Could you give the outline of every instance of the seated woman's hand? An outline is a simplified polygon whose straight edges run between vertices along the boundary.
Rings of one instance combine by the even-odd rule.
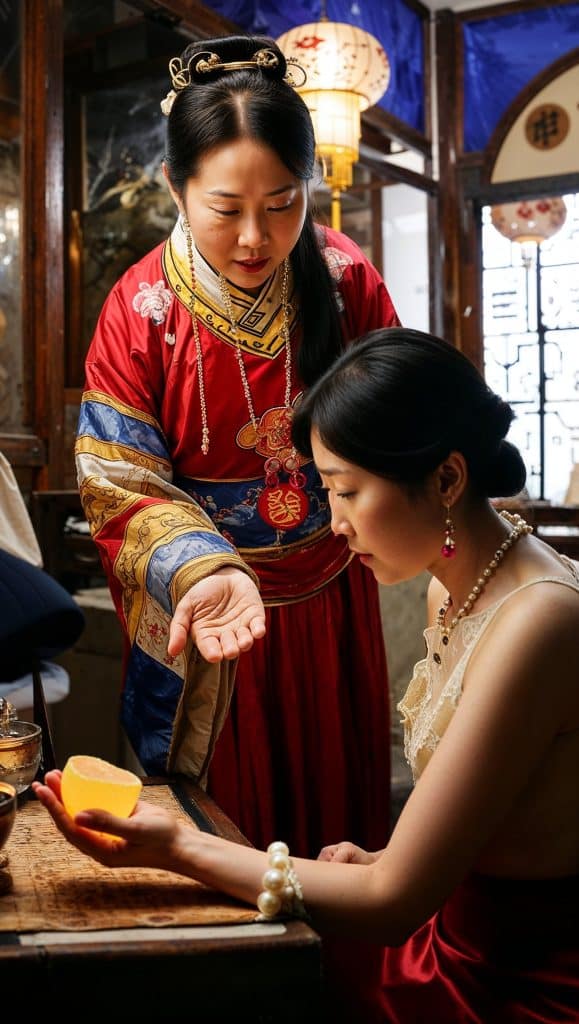
[[[46,773],[44,784],[33,782],[32,787],[38,799],[50,814],[59,830],[72,845],[106,867],[147,867],[171,869],[174,863],[179,831],[184,827],[166,810],[140,800],[129,818],[121,818],[102,810],[88,810],[80,813],[73,819],[66,811],[61,801],[61,772],[57,770]]]
[[[249,650],[256,639],[263,637],[265,633],[265,612],[258,589],[249,574],[232,567],[226,567],[195,584],[179,602],[175,609],[170,628],[168,652],[173,657],[182,652],[190,634],[202,656],[210,662],[237,658],[241,652]]]
[[[317,860],[367,865],[375,862],[380,855],[379,853],[371,853],[347,841],[323,847],[318,856]]]

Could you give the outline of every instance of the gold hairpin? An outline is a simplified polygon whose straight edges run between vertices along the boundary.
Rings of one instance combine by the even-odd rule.
[[[196,57],[201,57],[195,65],[195,71],[202,73],[209,73],[216,70],[231,70],[250,69],[255,67],[262,68],[276,68],[279,64],[279,58],[273,51],[264,48],[255,52],[251,60],[243,61],[223,62],[217,54],[212,52],[197,54]]]
[[[191,84],[191,65],[194,58],[192,56],[185,65],[180,57],[173,57],[169,63],[169,71],[173,88],[177,93]]]
[[[161,110],[165,116],[169,116],[178,92],[191,85],[191,64],[194,58],[192,56],[185,65],[180,57],[174,57],[169,62],[169,71],[172,84],[172,89],[167,94],[160,104]]]
[[[167,94],[165,98],[160,102],[160,105],[162,112],[165,116],[169,116],[170,113],[177,94],[174,90],[170,90]]]
[[[180,57],[173,57],[169,63],[169,70],[171,78],[172,88],[160,104],[162,112],[168,116],[172,108],[177,93],[191,85],[192,80],[191,76],[192,72],[203,74],[210,73],[217,70],[236,70],[257,68],[262,69],[271,69],[279,66],[279,58],[271,49],[263,48],[255,52],[251,60],[243,61],[223,62],[217,53],[209,51],[202,51],[193,55],[185,64]],[[286,63],[301,72],[302,80],[297,82],[292,70],[288,69],[282,80],[294,88],[300,88],[306,82],[307,74],[301,64],[294,58],[287,58]]]
[[[301,88],[307,80],[307,74],[304,68],[296,58],[291,58],[286,58],[286,64],[288,68],[283,80],[288,84],[294,88]],[[302,77],[301,81],[297,81],[289,66],[290,65],[301,73]]]

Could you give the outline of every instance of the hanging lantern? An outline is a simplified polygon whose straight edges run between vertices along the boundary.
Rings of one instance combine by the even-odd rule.
[[[557,233],[565,222],[567,213],[566,205],[561,197],[553,197],[533,200],[525,200],[491,207],[491,221],[495,228],[505,237],[522,245],[525,263],[531,258],[534,248]]]
[[[295,58],[307,73],[307,81],[297,89],[309,108],[313,123],[316,142],[316,153],[322,164],[324,180],[332,190],[332,225],[339,228],[339,193],[352,184],[354,163],[358,160],[361,129],[360,112],[377,102],[388,88],[390,68],[387,56],[379,41],[371,34],[352,25],[330,21],[323,16],[319,22],[301,25],[283,34],[277,41],[286,58]]]

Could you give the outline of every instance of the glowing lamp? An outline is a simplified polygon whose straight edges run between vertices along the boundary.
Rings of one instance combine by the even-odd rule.
[[[377,102],[387,89],[390,77],[390,65],[383,47],[373,35],[354,26],[322,18],[319,22],[301,25],[283,34],[277,41],[286,58],[294,58],[305,70],[308,79],[296,89],[307,104],[313,121],[317,155],[322,165],[324,180],[332,191],[332,227],[340,228],[340,192],[352,184],[354,163],[358,160],[361,129],[360,113]]]
[[[565,222],[567,214],[566,205],[561,197],[552,197],[533,200],[525,200],[491,207],[491,222],[500,233],[507,238],[522,245],[524,262],[529,263],[532,257],[533,247],[539,245],[557,233]]]

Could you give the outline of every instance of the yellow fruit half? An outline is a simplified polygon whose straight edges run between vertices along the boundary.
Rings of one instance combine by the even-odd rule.
[[[81,811],[89,809],[104,809],[120,817],[128,817],[132,812],[139,797],[142,787],[142,781],[134,774],[97,757],[86,755],[72,755],[67,761],[62,773],[61,788],[62,801],[69,815],[73,817]]]

